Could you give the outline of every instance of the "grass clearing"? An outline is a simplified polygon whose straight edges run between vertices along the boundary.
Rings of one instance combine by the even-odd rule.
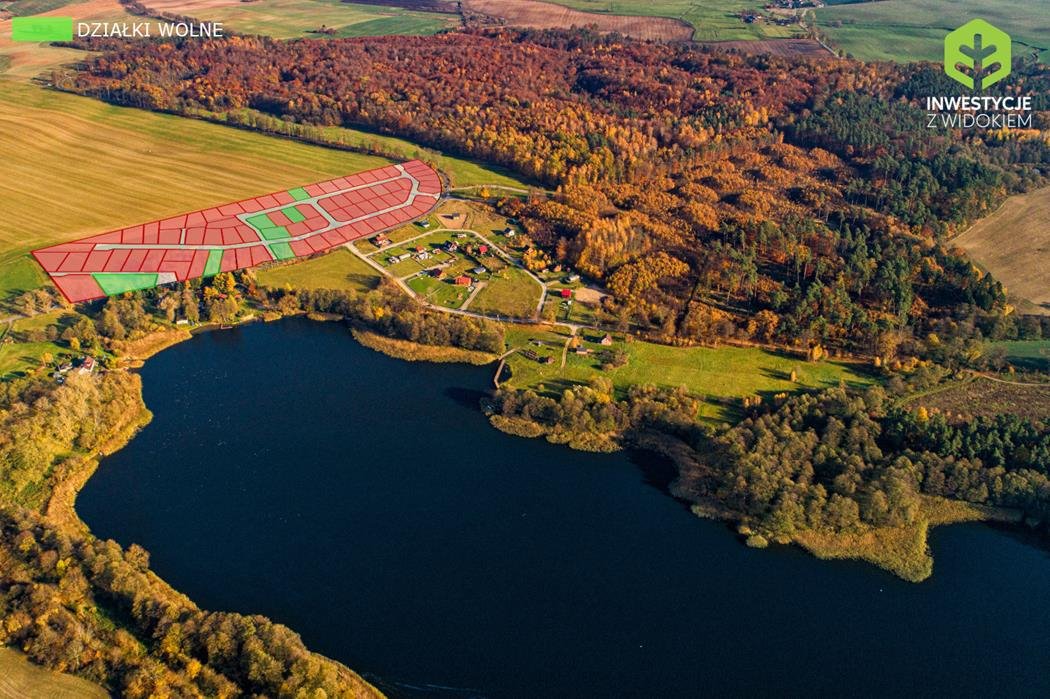
[[[0,344],[0,379],[26,374],[40,366],[45,355],[50,354],[53,359],[72,354],[68,347],[58,343],[44,339],[30,341],[27,333],[31,334],[35,331],[42,331],[50,325],[55,325],[61,330],[73,324],[78,318],[77,314],[63,310],[56,310],[28,318],[21,318],[0,330],[3,340]]]
[[[523,189],[528,189],[531,185],[509,170],[498,166],[487,165],[463,158],[442,154],[405,139],[372,133],[360,130],[336,126],[308,128],[308,133],[315,134],[326,142],[366,149],[375,146],[385,152],[397,154],[400,159],[411,159],[418,158],[430,162],[447,175],[452,187],[464,187],[487,184]]]
[[[799,357],[758,348],[722,347],[671,347],[637,340],[626,342],[617,337],[611,346],[600,346],[601,332],[583,331],[582,346],[591,352],[582,356],[569,349],[564,369],[560,366],[561,348],[567,336],[559,332],[527,330],[508,331],[508,340],[511,346],[534,350],[539,356],[554,355],[554,364],[542,364],[517,352],[508,358],[511,376],[506,385],[516,388],[530,388],[554,394],[573,384],[584,383],[596,376],[604,375],[611,379],[618,391],[623,392],[631,385],[649,384],[666,387],[685,386],[689,392],[703,399],[700,417],[710,421],[729,421],[739,417],[742,397],[759,394],[768,399],[778,393],[835,386],[842,382],[858,388],[875,382],[859,365],[830,361],[811,363]],[[618,368],[602,370],[604,355],[617,350],[626,352],[628,363]],[[534,340],[544,343],[538,348],[529,344]],[[789,375],[796,371],[797,380],[792,382]]]
[[[63,352],[69,351],[53,342],[43,342],[17,342],[0,345],[0,380],[8,379],[17,376],[23,375],[39,367],[45,354],[50,354],[56,358]]]
[[[997,211],[979,221],[952,241],[967,252],[980,266],[990,272],[1003,283],[1009,293],[1035,305],[1031,312],[1050,313],[1050,227],[1046,223],[1050,218],[1050,186],[1023,194],[1009,197]]]
[[[337,126],[322,127],[282,121],[248,108],[230,113],[202,111],[194,113],[217,122],[250,123],[254,120],[275,133],[323,144],[371,153],[382,153],[398,160],[421,159],[433,165],[444,173],[453,187],[469,187],[487,184],[526,190],[530,185],[505,168],[483,164],[478,162],[443,154],[402,138],[377,134],[362,130]]]
[[[1021,369],[1036,371],[1050,372],[1050,340],[1021,340],[1019,341],[1006,341],[993,343],[989,346],[994,348],[998,347],[1004,350],[1008,361],[1013,365]]]
[[[0,266],[0,309],[11,312],[13,299],[25,291],[37,288],[45,284],[48,280],[39,265],[31,258],[27,256],[15,257],[9,264]]]
[[[469,296],[468,288],[463,286],[457,286],[448,278],[437,279],[425,274],[421,274],[407,281],[408,286],[425,301],[435,305],[456,309],[460,308]]]
[[[558,293],[558,288],[548,287],[548,292],[545,298],[541,314],[545,320],[550,320],[588,325],[596,325],[602,323],[608,323],[614,320],[603,313],[597,305],[582,303],[575,299],[563,299]]]
[[[881,0],[877,2],[830,5],[814,11],[819,26],[829,38],[831,45],[863,60],[887,60],[903,62],[923,60],[938,62],[943,59],[943,41],[946,34],[978,16],[1012,35],[1016,57],[1036,51],[1045,62],[1050,54],[1050,0],[1007,0],[991,3],[980,0],[956,0],[950,3],[939,0]]]
[[[380,278],[379,272],[345,248],[340,247],[318,257],[282,266],[273,267],[259,272],[257,278],[260,285],[278,288],[288,286],[298,289],[333,289],[366,292],[375,288]]]
[[[543,292],[541,285],[524,271],[515,267],[507,266],[491,275],[485,285],[471,303],[470,310],[482,313],[520,318],[531,318],[535,315],[537,304]]]

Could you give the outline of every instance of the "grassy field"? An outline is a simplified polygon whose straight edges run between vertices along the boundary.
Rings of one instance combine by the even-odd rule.
[[[0,699],[104,699],[109,696],[102,688],[87,681],[71,675],[51,671],[29,662],[22,653],[10,648],[0,648]]]
[[[351,290],[363,292],[374,289],[380,278],[379,273],[355,255],[344,248],[338,248],[320,257],[262,271],[257,276],[260,285],[281,288],[288,285],[294,288],[309,289],[330,289]]]
[[[873,2],[828,6],[815,11],[817,22],[835,48],[840,48],[860,59],[871,60],[914,61],[918,60],[941,61],[943,57],[943,39],[948,32],[976,17],[984,19],[1010,34],[1014,42],[1015,56],[1038,50],[1044,62],[1050,54],[1050,0],[1006,0],[992,3],[978,0],[882,0]]]
[[[61,355],[70,354],[70,350],[65,346],[47,340],[29,341],[25,333],[35,330],[41,330],[53,324],[63,329],[77,320],[76,314],[59,310],[29,318],[20,319],[0,329],[0,333],[5,339],[9,336],[15,341],[0,343],[0,379],[22,374],[39,366],[44,355],[50,353],[55,360]]]
[[[543,291],[541,285],[521,269],[508,266],[492,274],[468,308],[476,312],[521,318],[530,318],[534,316],[537,304]]]
[[[1050,228],[1046,223],[1050,218],[1050,187],[1008,198],[998,211],[983,219],[952,241],[961,247],[983,268],[989,271],[1004,284],[1009,294],[1033,304],[1020,310],[1030,312],[1050,313]]]
[[[46,277],[37,263],[31,258],[27,256],[15,257],[9,264],[0,264],[0,315],[5,315],[13,312],[11,301],[24,291],[37,288],[46,282]]]
[[[347,3],[340,0],[257,0],[253,2],[242,2],[238,0],[153,0],[148,4],[151,8],[184,14],[208,21],[220,21],[231,30],[239,33],[267,35],[275,38],[330,37],[401,34],[432,34],[458,25],[458,17],[450,14],[409,11],[401,8]],[[309,33],[323,25],[335,30],[335,34],[327,35]]]
[[[470,295],[467,287],[454,285],[448,278],[436,279],[427,275],[420,274],[407,282],[408,286],[424,300],[432,304],[455,309],[459,309]]]
[[[0,345],[0,380],[22,375],[40,365],[41,359],[45,353],[50,353],[56,358],[63,349],[52,343],[48,342],[15,342],[17,343]]]
[[[1042,340],[1032,341],[1010,341],[991,343],[991,347],[1000,347],[1005,351],[1007,360],[1015,366],[1021,369],[1040,371],[1050,371],[1050,340]]]
[[[689,392],[704,399],[700,417],[709,420],[730,420],[738,417],[742,397],[760,394],[767,398],[777,393],[834,386],[843,381],[852,387],[872,384],[875,380],[858,366],[830,361],[811,363],[799,358],[755,348],[721,347],[676,348],[639,341],[625,342],[618,337],[612,346],[604,347],[599,344],[600,335],[590,331],[584,331],[582,346],[590,350],[592,354],[580,356],[569,350],[565,368],[560,367],[561,349],[567,336],[547,330],[513,328],[508,331],[508,341],[512,346],[532,350],[540,356],[553,356],[556,362],[545,365],[517,353],[507,358],[512,377],[505,384],[517,388],[530,388],[555,393],[572,384],[584,382],[597,375],[607,375],[621,392],[631,385],[644,384],[672,387],[685,386]],[[603,353],[622,349],[628,356],[627,364],[618,368],[601,370]],[[795,370],[798,381],[790,382],[790,373]]]
[[[418,224],[418,220],[387,232],[386,236],[395,245],[411,238],[419,236],[427,231],[437,228],[437,218],[432,215],[427,218],[430,224],[426,229]],[[370,237],[356,239],[352,244],[357,250],[366,255],[381,252],[385,252],[391,248],[380,248],[373,243]],[[377,257],[377,262],[381,262],[385,254]]]
[[[640,2],[636,0],[558,0],[557,4],[588,12],[667,17],[683,21],[694,27],[693,39],[697,41],[717,41],[780,38],[799,35],[795,27],[781,27],[769,24],[745,24],[738,15],[743,10],[761,9],[763,3],[744,0],[656,0],[652,2]]]

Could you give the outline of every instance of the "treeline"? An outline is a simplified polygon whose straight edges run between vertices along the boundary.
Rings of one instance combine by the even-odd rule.
[[[394,284],[384,279],[378,288],[366,293],[360,293],[350,290],[301,290],[261,288],[256,291],[256,299],[265,305],[287,313],[301,310],[340,315],[359,327],[390,337],[428,345],[455,347],[470,350],[499,354],[505,350],[504,329],[496,322],[469,316],[441,313],[428,310]]]
[[[492,424],[503,431],[526,437],[543,436],[549,441],[588,451],[613,451],[623,447],[623,441],[632,432],[649,429],[669,434],[692,435],[700,428],[695,424],[700,402],[681,388],[673,389],[639,385],[630,386],[619,398],[611,381],[599,375],[586,384],[565,389],[557,399],[529,390],[499,389],[487,407]]]
[[[114,348],[114,342],[136,339],[176,321],[230,323],[251,312],[253,306],[289,313],[305,311],[340,315],[359,327],[390,337],[430,345],[447,346],[492,353],[502,353],[504,349],[503,329],[498,323],[474,317],[439,313],[426,309],[391,282],[382,283],[377,289],[363,293],[350,290],[299,290],[259,287],[251,270],[234,274],[224,273],[207,280],[198,280],[111,297],[102,302],[94,317],[82,316],[74,323],[60,332],[59,337],[86,351],[102,353]]]
[[[931,69],[731,54],[693,45],[648,44],[584,31],[520,30],[501,28],[422,37],[374,37],[329,41],[279,41],[242,37],[210,42],[102,42],[95,47],[112,49],[79,73],[77,90],[121,103],[188,114],[213,113],[248,124],[279,120],[303,125],[359,127],[502,165],[557,188],[556,196],[506,202],[505,213],[521,220],[533,242],[545,251],[536,264],[566,264],[606,283],[614,294],[606,309],[626,327],[673,343],[707,341],[720,337],[823,346],[876,354],[881,346],[927,353],[923,339],[937,324],[942,348],[955,348],[953,329],[976,328],[982,340],[1006,315],[1003,288],[944,242],[945,234],[992,210],[1006,194],[1045,182],[1049,145],[1037,128],[1048,120],[1040,111],[1033,132],[955,134],[924,128],[920,101],[926,87],[941,87]],[[1046,85],[1046,67],[1025,61],[996,90],[1028,95]]]
[[[877,387],[857,396],[840,389],[789,399],[782,407],[753,416],[705,443],[698,457],[704,467],[694,480],[698,492],[721,501],[764,537],[787,542],[804,530],[824,530],[836,533],[856,532],[871,527],[908,527],[925,519],[922,496],[935,495],[978,504],[1020,508],[1045,523],[1050,515],[1050,480],[1048,474],[1050,435],[1047,425],[1006,416],[965,425],[950,424],[944,416],[929,417],[920,410],[914,415],[898,409],[885,411],[883,390]]]
[[[1050,427],[1044,422],[1035,422],[1012,415],[980,416],[972,420],[952,422],[943,412],[930,415],[924,410],[911,411],[892,409],[884,422],[884,442],[891,448],[908,452],[936,454],[940,458],[926,465],[924,488],[930,493],[981,503],[998,504],[1021,508],[1043,520],[1050,518]]]
[[[63,531],[29,510],[0,507],[0,636],[0,644],[18,646],[36,663],[97,682],[116,695],[130,698],[166,696],[193,697],[372,697],[380,694],[346,667],[309,652],[294,632],[263,617],[201,611],[149,571],[149,555],[135,544],[124,550],[114,542]]]
[[[149,416],[141,400],[140,377],[121,370],[87,374],[71,373],[61,386],[47,377],[33,376],[0,384],[5,389],[0,415],[0,620],[0,644],[19,647],[40,665],[95,681],[120,697],[195,697],[280,696],[291,697],[363,697],[378,694],[347,668],[306,651],[297,634],[262,617],[203,612],[149,571],[147,553],[135,544],[124,550],[114,542],[98,540],[77,527],[44,518],[39,512],[50,511],[56,488],[138,426]]]
[[[94,681],[118,696],[240,697],[371,697],[379,693],[346,667],[309,652],[295,633],[260,616],[204,612],[150,572],[148,554],[135,544],[125,550],[112,541],[99,541],[75,526],[39,514],[67,507],[68,492],[56,487],[91,464],[99,452],[109,450],[148,419],[138,375],[117,369],[83,373],[67,371],[61,384],[43,370],[0,383],[0,619],[0,644],[20,647],[36,663]],[[230,322],[263,308],[340,314],[359,327],[420,343],[441,344],[493,352],[503,351],[502,328],[491,322],[428,312],[394,287],[364,293],[319,290],[296,292],[258,288],[251,272],[123,294],[84,308],[74,321],[44,332],[82,352],[93,353],[112,368],[111,358],[130,342],[142,340],[180,320]]]

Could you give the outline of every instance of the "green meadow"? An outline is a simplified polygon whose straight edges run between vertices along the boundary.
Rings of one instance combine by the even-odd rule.
[[[743,398],[760,395],[767,400],[776,394],[836,386],[843,382],[849,386],[859,387],[875,383],[875,378],[860,364],[831,361],[810,362],[794,355],[757,348],[727,347],[673,347],[635,340],[627,341],[617,336],[611,346],[602,346],[599,341],[604,333],[587,330],[582,332],[582,346],[591,352],[582,356],[570,349],[567,354],[565,368],[560,367],[563,346],[567,335],[534,327],[508,329],[508,343],[519,351],[507,358],[511,377],[505,382],[508,387],[533,389],[554,395],[573,385],[587,382],[595,376],[608,376],[621,394],[633,385],[651,384],[660,387],[683,387],[702,400],[701,419],[718,422],[739,418]],[[628,363],[617,368],[602,369],[604,354],[622,350]],[[520,350],[532,350],[540,357],[554,356],[553,364],[543,364],[527,357]],[[794,370],[795,382],[790,379]]]
[[[829,5],[814,11],[819,25],[834,47],[863,60],[918,61],[941,61],[943,57],[943,40],[947,33],[975,18],[985,19],[1012,36],[1015,56],[1036,53],[1046,62],[1050,48],[1050,0],[1005,0],[997,3],[980,0],[880,0],[876,2]]]

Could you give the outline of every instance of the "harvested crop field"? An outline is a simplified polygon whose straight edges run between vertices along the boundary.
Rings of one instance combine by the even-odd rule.
[[[708,43],[713,48],[734,49],[747,53],[758,54],[760,53],[786,57],[798,57],[828,59],[835,57],[816,40],[801,38],[796,39],[740,40]]]
[[[51,671],[28,661],[23,653],[10,648],[0,648],[0,699],[103,699],[109,696],[102,688],[78,677]]]
[[[557,4],[535,0],[464,0],[463,7],[466,14],[480,14],[505,20],[508,25],[535,28],[560,28],[594,26],[601,32],[616,32],[642,40],[682,41],[691,40],[694,28],[682,21],[663,17],[649,17],[592,13],[571,9]]]
[[[1050,313],[1050,227],[1046,223],[1050,218],[1050,187],[1011,197],[993,214],[979,221],[952,241],[971,255],[972,259],[1002,282],[1010,294],[1032,303],[1036,307],[1021,309],[1029,312]]]

